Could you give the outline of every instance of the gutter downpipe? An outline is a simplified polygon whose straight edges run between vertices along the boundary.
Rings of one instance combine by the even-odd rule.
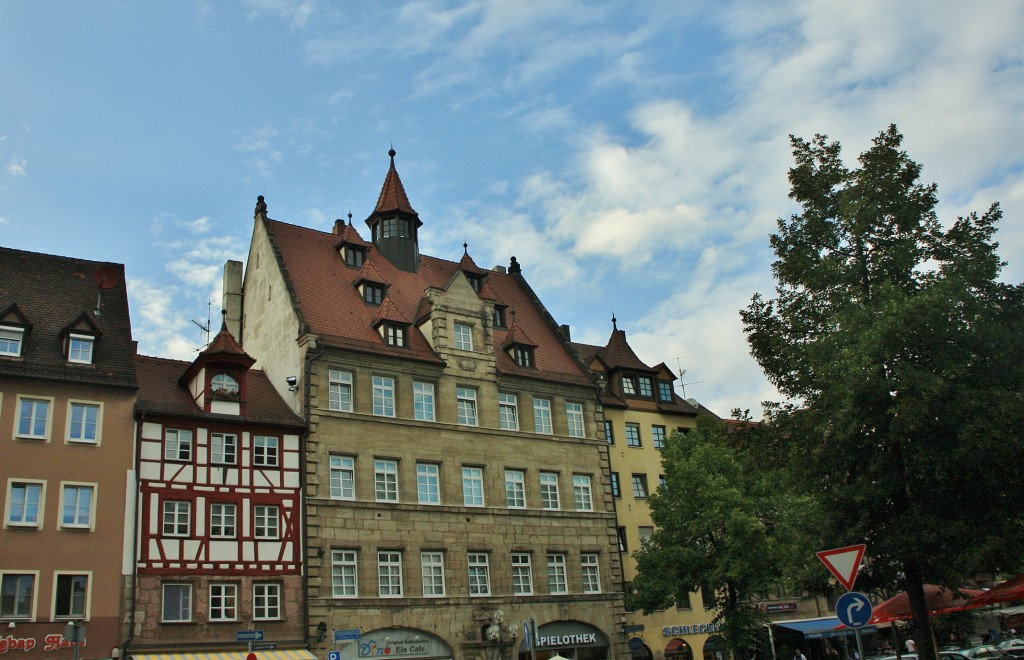
[[[310,355],[308,347],[305,358],[303,392],[303,413],[305,426],[303,431],[302,448],[300,455],[300,483],[302,508],[301,529],[303,559],[302,564],[304,634],[306,641],[307,650],[311,650],[309,591],[309,557],[307,511],[307,445],[310,434],[311,388],[310,380],[312,369],[312,362],[322,356],[324,351],[317,341],[314,347],[316,352]]]
[[[123,640],[120,646],[122,659],[127,660],[129,647],[134,639],[136,607],[136,596],[138,589],[137,578],[139,546],[138,529],[139,506],[141,482],[139,477],[141,433],[145,418],[145,411],[141,411],[136,422],[135,444],[134,451],[134,495],[132,525],[132,557],[130,606],[129,613],[129,629],[127,638]]]

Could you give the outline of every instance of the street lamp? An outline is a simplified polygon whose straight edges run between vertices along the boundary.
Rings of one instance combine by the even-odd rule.
[[[518,637],[518,626],[504,622],[504,616],[502,610],[494,610],[490,616],[490,623],[486,626],[484,633],[486,640],[491,643],[491,647],[485,647],[485,652],[489,660],[504,660],[506,650],[514,647]]]

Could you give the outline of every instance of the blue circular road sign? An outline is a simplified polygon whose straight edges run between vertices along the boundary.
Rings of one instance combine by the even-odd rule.
[[[871,618],[873,609],[872,604],[866,596],[858,592],[849,592],[844,594],[837,600],[835,608],[836,614],[840,621],[845,625],[852,628],[858,628],[867,625]]]

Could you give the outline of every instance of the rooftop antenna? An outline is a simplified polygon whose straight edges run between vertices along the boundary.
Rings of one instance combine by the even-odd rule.
[[[693,405],[696,405],[695,400],[687,399],[685,389],[686,385],[699,384],[704,381],[698,381],[684,382],[684,378],[687,371],[681,367],[681,357],[678,352],[678,345],[676,345],[677,353],[677,367],[679,371],[679,384],[682,397]]]
[[[102,265],[94,272],[93,279],[98,288],[96,307],[93,315],[97,317],[101,316],[102,302],[102,294],[103,290],[112,288],[120,282],[120,274],[117,268],[111,265]]]
[[[206,302],[207,310],[207,318],[205,324],[193,319],[192,321],[201,331],[205,337],[205,340],[202,346],[196,348],[195,351],[203,351],[210,342],[210,333],[212,324],[211,313],[212,304],[208,298]],[[211,274],[210,283],[211,290],[213,285],[213,278]]]

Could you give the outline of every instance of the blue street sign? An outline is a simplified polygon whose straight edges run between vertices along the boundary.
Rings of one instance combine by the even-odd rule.
[[[847,592],[838,599],[835,607],[836,615],[843,624],[851,628],[858,628],[867,625],[872,616],[873,606],[866,596],[858,592]]]
[[[236,641],[242,642],[243,641],[249,642],[254,641],[264,641],[264,631],[260,630],[245,630],[243,631],[236,631]]]
[[[358,640],[361,636],[360,629],[348,629],[344,630],[334,630],[334,641]]]
[[[328,660],[341,660],[341,652],[339,651],[329,651],[328,654]]]

